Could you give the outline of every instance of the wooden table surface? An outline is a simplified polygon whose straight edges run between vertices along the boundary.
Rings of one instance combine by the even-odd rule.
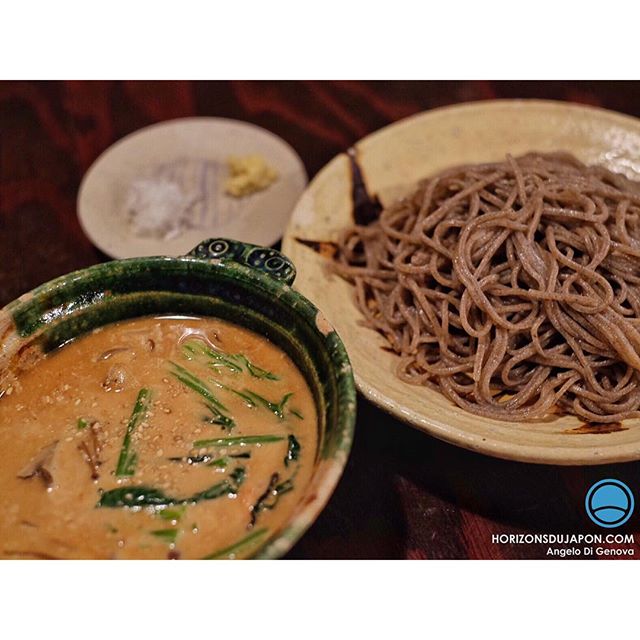
[[[251,121],[283,137],[298,151],[311,178],[334,156],[371,131],[416,112],[456,102],[497,98],[544,98],[586,103],[640,116],[640,84],[612,82],[92,82],[0,82],[0,306],[53,277],[108,259],[92,246],[81,230],[74,211],[80,179],[97,156],[116,140],[141,127],[167,119],[194,115],[227,117]],[[548,544],[494,543],[492,535],[519,533],[607,533],[593,525],[584,512],[584,497],[591,483],[606,477],[626,481],[640,500],[640,463],[588,467],[560,467],[525,464],[490,458],[445,444],[395,420],[360,397],[354,448],[343,477],[327,508],[287,557],[294,558],[545,558]],[[640,516],[637,511],[628,523],[614,532],[635,533],[634,556],[640,556]]]

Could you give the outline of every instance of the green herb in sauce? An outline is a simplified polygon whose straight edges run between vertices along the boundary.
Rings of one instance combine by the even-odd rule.
[[[229,458],[227,456],[223,456],[223,457],[218,458],[208,462],[206,466],[210,467],[214,467],[222,469],[226,468],[229,462]]]
[[[138,486],[122,487],[107,491],[102,494],[96,506],[107,508],[153,506],[157,507],[173,505],[187,505],[202,501],[215,499],[227,494],[236,494],[245,477],[245,467],[236,467],[227,479],[217,483],[204,490],[186,498],[179,498],[167,496],[162,490],[142,485]]]
[[[214,369],[224,367],[236,373],[242,373],[242,368],[232,358],[225,353],[211,348],[198,340],[191,340],[184,343],[183,348],[183,352],[187,358],[191,359],[198,356],[207,356],[210,360],[209,367]]]
[[[164,520],[168,521],[172,521],[179,522],[184,514],[186,507],[182,505],[182,507],[174,509],[161,509],[156,512],[159,517]]]
[[[281,441],[285,439],[284,436],[270,435],[255,435],[251,436],[239,436],[224,438],[218,438],[197,440],[193,444],[194,448],[220,447],[231,446],[239,446],[255,444],[272,443]]]
[[[229,454],[223,458],[219,458],[216,460],[212,460],[214,456],[206,454],[198,456],[176,457],[169,457],[168,460],[175,462],[184,462],[188,464],[193,465],[204,463],[210,466],[219,466],[219,461],[224,459],[228,462],[228,458],[240,458],[247,459],[251,458],[251,452],[243,452],[245,453]]]
[[[230,559],[235,557],[239,551],[242,551],[267,533],[267,529],[263,528],[264,529],[259,529],[249,534],[237,542],[227,547],[212,553],[204,557],[205,560],[222,559]]]
[[[169,457],[168,460],[175,462],[184,462],[188,464],[192,465],[209,462],[213,456],[207,455],[202,455],[200,456],[174,457]]]
[[[265,491],[251,508],[251,517],[249,526],[252,527],[256,524],[258,517],[262,511],[269,510],[273,510],[277,505],[281,496],[293,490],[294,486],[290,479],[280,483],[280,476],[277,472],[272,474],[268,485]]]
[[[147,412],[149,407],[151,397],[151,393],[149,389],[143,388],[139,391],[134,408],[128,423],[126,432],[123,441],[116,469],[116,476],[121,477],[134,475],[137,462],[137,454],[131,448],[131,437],[133,433],[143,419]]]
[[[223,412],[228,412],[227,408],[215,395],[205,382],[185,368],[171,361],[171,364],[175,370],[171,372],[180,382],[205,399],[205,405],[212,414],[212,417],[206,420],[213,424],[217,424],[230,429],[235,426],[234,420]]]
[[[285,466],[289,466],[289,463],[298,460],[301,448],[300,444],[294,435],[288,435],[288,446],[287,453],[284,459]]]
[[[285,406],[293,394],[289,393],[285,394],[279,403],[272,402],[252,391],[245,389],[244,393],[251,398],[254,402],[263,406],[276,415],[280,420],[284,420],[284,412]]]
[[[256,402],[246,393],[237,390],[222,383],[218,381],[213,381],[216,386],[232,393],[243,399],[247,405],[251,408],[256,407]]]
[[[250,389],[245,389],[240,391],[218,381],[212,381],[216,386],[232,393],[243,399],[247,405],[251,408],[255,407],[259,405],[275,414],[280,420],[284,420],[284,413],[285,407],[294,393],[288,393],[284,395],[280,402],[273,402],[268,400]],[[302,414],[294,409],[289,411],[300,419],[303,419]]]
[[[152,535],[166,542],[171,544],[175,544],[177,537],[179,532],[178,529],[161,529],[159,530],[154,530],[150,531],[151,535]]]
[[[204,381],[203,381],[194,374],[185,368],[171,361],[171,365],[176,369],[172,373],[180,382],[202,396],[204,398],[210,403],[221,410],[226,411],[229,409],[221,402],[218,399]]]
[[[188,359],[192,359],[202,355],[209,359],[208,366],[213,369],[226,368],[235,373],[239,373],[243,372],[243,366],[250,375],[255,378],[276,381],[280,379],[277,375],[254,364],[243,354],[226,354],[220,350],[211,348],[199,340],[189,340],[183,344],[183,352]]]
[[[235,357],[243,361],[245,365],[247,370],[251,376],[260,379],[266,379],[276,381],[280,379],[277,375],[273,374],[273,373],[261,368],[252,363],[247,357],[241,354],[237,354]]]
[[[237,373],[244,371],[238,362],[242,363],[251,376],[260,379],[279,380],[278,376],[255,365],[243,354],[228,355],[212,349],[198,341],[188,341],[183,346],[183,352],[189,360],[203,355],[210,358],[209,367],[215,369],[223,366]],[[228,410],[215,395],[207,383],[185,368],[171,361],[175,370],[171,373],[181,382],[203,397],[207,401],[206,405],[214,416],[208,422],[230,427],[234,426],[233,420],[225,414]],[[217,387],[234,394],[243,399],[249,407],[261,406],[272,412],[278,419],[283,420],[285,407],[293,393],[286,393],[279,402],[273,402],[249,389],[238,390],[217,380],[211,380]],[[302,416],[298,411],[292,410],[293,414],[301,420]]]
[[[231,418],[221,413],[213,407],[207,406],[213,415],[205,420],[207,423],[219,425],[230,430],[235,426],[235,421]]]

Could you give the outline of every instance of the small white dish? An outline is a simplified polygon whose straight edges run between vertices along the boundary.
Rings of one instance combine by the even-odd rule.
[[[80,223],[86,234],[97,247],[112,258],[124,258],[157,255],[179,256],[186,253],[206,236],[231,237],[249,243],[270,246],[281,238],[294,206],[305,188],[308,179],[303,163],[291,146],[274,134],[250,123],[220,118],[185,118],[160,123],[139,130],[121,139],[101,154],[86,173],[79,190],[77,207]],[[165,175],[178,182],[195,203],[189,228],[169,238],[143,236],[135,234],[126,212],[131,185],[149,176]],[[241,198],[236,198],[225,193],[224,184],[228,176],[227,160],[231,156],[245,156],[258,154],[279,173],[277,180],[265,189]]]

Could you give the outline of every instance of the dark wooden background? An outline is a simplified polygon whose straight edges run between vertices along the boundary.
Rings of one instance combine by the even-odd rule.
[[[619,82],[244,82],[95,82],[0,82],[0,306],[53,277],[107,259],[84,237],[75,215],[76,194],[82,177],[96,157],[117,139],[145,125],[172,118],[195,115],[228,117],[251,121],[280,135],[298,151],[311,178],[334,156],[371,131],[416,112],[458,102],[496,98],[544,98],[586,103],[640,116],[640,84]],[[640,500],[640,463],[570,468],[524,464],[489,458],[442,443],[389,417],[361,398],[353,453],[336,492],[319,519],[289,554],[290,558],[545,558],[546,545],[492,544],[492,533],[607,533],[590,523],[584,511],[584,495],[594,481],[611,476],[627,482]],[[614,531],[636,533],[635,555],[640,557],[640,508],[626,525]]]

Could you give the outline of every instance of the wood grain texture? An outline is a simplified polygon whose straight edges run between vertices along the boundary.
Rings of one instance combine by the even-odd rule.
[[[640,117],[640,84],[619,82],[348,82],[8,82],[0,83],[0,306],[53,277],[105,259],[82,234],[75,213],[76,194],[83,174],[98,155],[119,138],[143,126],[171,118],[196,115],[238,118],[266,127],[290,143],[302,157],[311,178],[331,159],[363,136],[398,119],[437,106],[480,99],[507,98],[561,99],[604,107]],[[445,444],[398,422],[361,398],[353,453],[336,492],[319,519],[288,555],[295,558],[543,558],[545,545],[492,544],[492,533],[602,533],[584,513],[583,499],[591,483],[610,476],[627,482],[640,499],[640,463],[574,468],[524,464],[490,458]],[[628,524],[614,531],[634,532],[639,543],[640,517],[637,511]]]

